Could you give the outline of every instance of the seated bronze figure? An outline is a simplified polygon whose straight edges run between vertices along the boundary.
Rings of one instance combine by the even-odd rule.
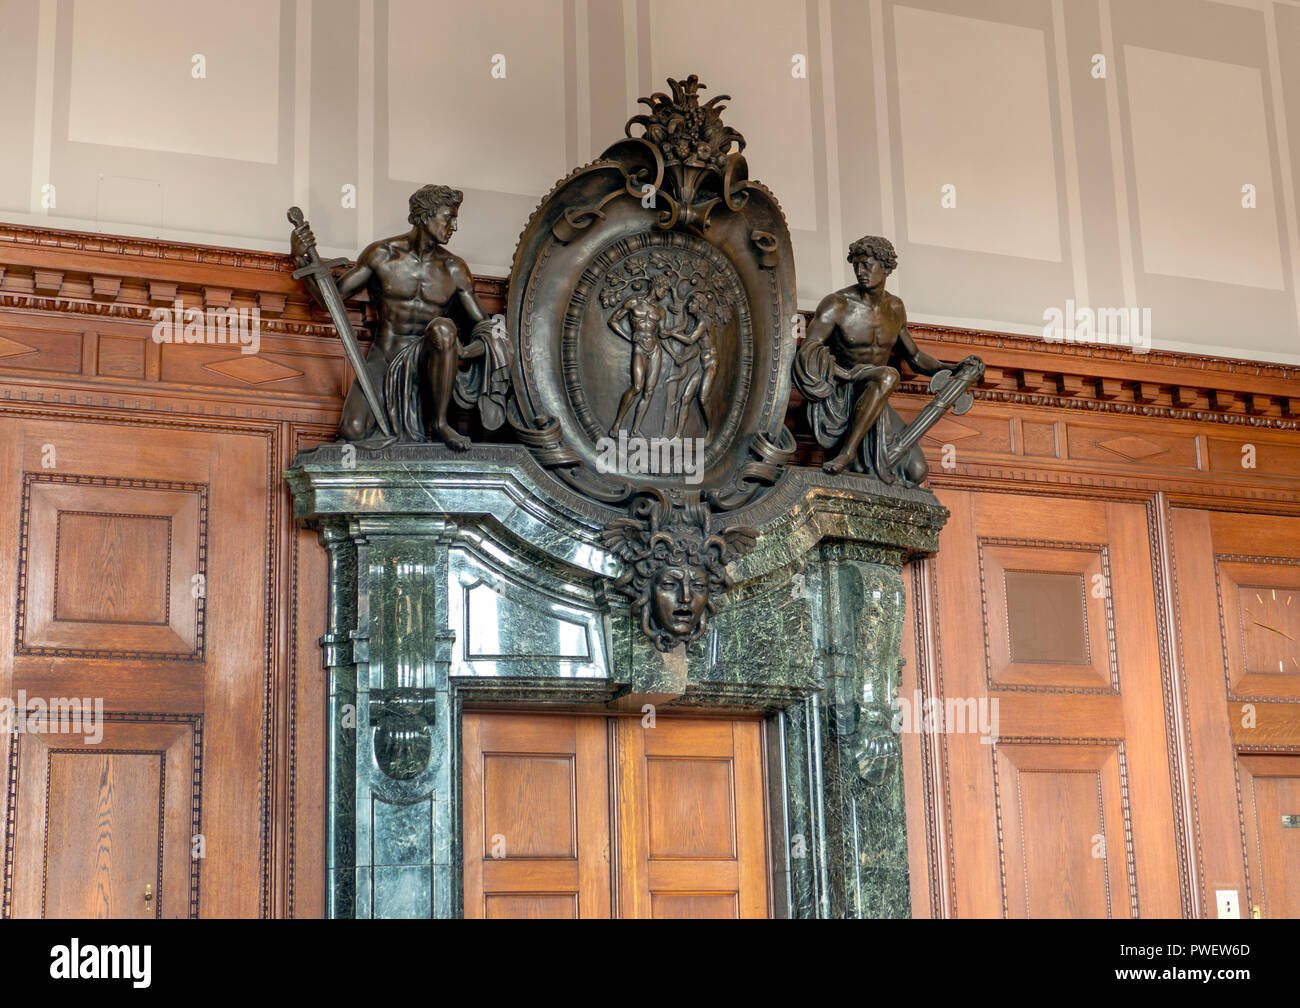
[[[983,362],[971,355],[958,364],[943,363],[918,348],[908,331],[903,300],[885,290],[886,278],[897,266],[897,255],[889,239],[868,235],[852,243],[847,256],[857,276],[857,283],[826,296],[817,307],[794,362],[794,382],[808,401],[808,416],[818,443],[837,452],[822,467],[834,475],[846,469],[873,475],[885,482],[918,485],[928,476],[928,464],[916,443],[924,430],[911,431],[910,444],[904,448],[905,424],[887,401],[900,383],[899,363],[918,375],[937,376],[955,370],[954,385],[949,391],[952,402],[983,374]],[[944,410],[940,408],[925,428],[935,423]],[[948,383],[942,380],[932,389],[937,392]]]
[[[478,405],[485,428],[494,429],[502,424],[510,379],[511,352],[503,325],[486,315],[473,290],[473,277],[464,261],[444,247],[456,229],[462,192],[443,185],[426,185],[409,197],[409,232],[371,243],[337,280],[337,294],[342,301],[367,288],[378,315],[372,347],[345,400],[340,426],[341,438],[358,443],[387,427],[402,442],[423,442],[433,438],[460,452],[469,448],[470,441],[451,427],[447,411],[453,400],[466,409]],[[313,262],[316,242],[305,220],[294,228],[290,249],[300,266]],[[454,304],[461,308],[473,326],[470,340],[462,343],[456,324],[448,315]],[[332,282],[318,271],[310,288],[318,300],[325,301],[318,284]],[[371,400],[385,413],[381,424]],[[339,331],[345,343],[353,334]],[[470,367],[461,371],[461,361],[470,361]]]

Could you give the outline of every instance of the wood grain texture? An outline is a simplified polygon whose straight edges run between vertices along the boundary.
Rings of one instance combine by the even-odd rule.
[[[196,715],[205,718],[206,773],[202,785],[204,858],[197,911],[212,916],[259,916],[269,905],[272,768],[269,689],[272,661],[272,573],[275,569],[271,431],[246,421],[238,426],[141,424],[137,418],[92,418],[74,411],[53,415],[0,411],[0,426],[8,443],[0,459],[12,505],[3,521],[9,541],[23,543],[22,561],[0,571],[6,603],[0,603],[6,646],[16,652],[5,688],[35,697],[98,697],[107,711]],[[168,625],[52,619],[58,511],[120,515],[169,516],[173,527]],[[88,604],[101,610],[112,592],[101,588]],[[14,913],[24,912],[17,878],[11,903]],[[220,521],[205,522],[208,504],[220,510]],[[56,468],[41,465],[48,446],[52,447]],[[22,835],[23,798],[14,831]],[[203,574],[201,596],[196,598],[195,574]],[[168,891],[187,892],[188,886],[168,885]],[[44,624],[30,616],[50,615]],[[181,912],[191,912],[187,896]]]
[[[603,719],[529,714],[485,714],[466,711],[462,718],[465,909],[466,918],[529,917],[608,918],[610,914],[610,847],[607,731]]]
[[[1143,508],[1135,504],[945,492],[940,497],[954,513],[942,536],[937,568],[944,572],[933,604],[944,630],[937,658],[943,665],[943,702],[997,704],[998,741],[947,718],[933,743],[944,753],[942,787],[951,811],[955,913],[965,916],[1079,916],[1177,915],[1180,907],[1179,862],[1171,831],[1172,793],[1165,737],[1151,727],[1163,724],[1159,653],[1154,623],[1155,602]],[[1011,661],[1002,582],[1007,569],[1078,573],[1087,588],[1089,650],[1101,661],[1099,672],[1080,682],[1077,663]],[[1074,890],[1049,893],[1045,885],[1052,862],[1072,866]],[[1083,805],[1080,781],[1062,774],[1086,772],[1078,762],[1103,758],[1110,762],[1091,767],[1090,804]],[[998,640],[972,662],[966,641]],[[979,553],[990,548],[1006,551],[1002,563],[981,562]],[[1093,574],[1102,574],[1103,598],[1092,594]],[[1108,565],[1088,566],[1102,554]],[[1097,836],[1104,854],[1093,858]]]
[[[669,917],[692,912],[740,918],[768,917],[770,904],[765,835],[766,829],[761,754],[761,725],[755,720],[699,720],[659,717],[651,728],[635,718],[619,718],[614,723],[616,742],[618,846],[617,855],[620,917]]]
[[[102,740],[96,742],[76,734],[53,734],[43,719],[39,730],[18,736],[15,769],[17,780],[13,843],[6,854],[13,859],[11,917],[109,918],[138,917],[179,918],[197,916],[201,865],[192,856],[192,837],[201,830],[202,730],[198,716],[123,713],[105,715]],[[151,900],[144,899],[146,885],[151,888]]]
[[[1255,605],[1263,620],[1276,624],[1279,616],[1253,600],[1274,588],[1294,585],[1300,565],[1300,542],[1294,518],[1175,508],[1171,519],[1181,668],[1185,688],[1197,860],[1202,869],[1196,907],[1200,916],[1215,916],[1215,889],[1237,889],[1244,909],[1263,902],[1266,872],[1275,880],[1291,855],[1287,845],[1297,843],[1285,832],[1274,835],[1270,819],[1261,819],[1260,805],[1286,793],[1286,785],[1262,783],[1257,776],[1296,772],[1291,762],[1274,763],[1256,753],[1300,753],[1300,676],[1283,671],[1273,675],[1247,671],[1248,643],[1243,640],[1241,584],[1260,588],[1247,594],[1245,606]],[[1268,900],[1289,906],[1289,890],[1275,881]],[[1278,652],[1285,664],[1289,651]]]
[[[473,712],[463,714],[464,770],[465,917],[766,917],[770,906],[760,723],[754,720],[660,718],[649,728],[639,718]]]
[[[1243,908],[1247,916],[1256,906],[1263,918],[1294,919],[1300,916],[1300,755],[1279,756],[1243,755],[1239,761],[1246,792],[1245,824],[1247,841],[1245,851],[1251,877],[1258,880],[1257,889]]]

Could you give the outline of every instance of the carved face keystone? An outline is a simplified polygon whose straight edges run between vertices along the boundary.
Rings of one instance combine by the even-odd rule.
[[[679,565],[669,565],[659,569],[654,578],[651,599],[654,620],[665,630],[677,637],[690,637],[699,626],[709,600],[709,578],[704,568]]]

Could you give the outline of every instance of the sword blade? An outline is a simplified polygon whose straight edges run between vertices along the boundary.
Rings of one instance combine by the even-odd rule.
[[[380,397],[372,382],[340,293],[329,266],[322,262],[313,244],[306,251],[308,263],[294,274],[314,281],[322,302],[328,313],[339,336],[358,383],[382,434],[390,437],[393,433]],[[303,222],[301,211],[295,206],[288,213],[289,221],[297,226]]]

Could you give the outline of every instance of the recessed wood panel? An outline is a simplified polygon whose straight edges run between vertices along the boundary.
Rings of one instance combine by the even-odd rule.
[[[276,341],[263,331],[259,353],[243,353],[237,337],[227,344],[164,344],[159,347],[160,379],[165,382],[192,385],[220,386],[243,392],[251,389],[300,395],[337,395],[338,371],[327,358],[299,354],[289,355],[270,352]]]
[[[17,632],[18,654],[94,657],[201,660],[203,653],[207,535],[207,485],[28,472],[24,481],[19,558]]]
[[[1139,462],[1164,467],[1198,469],[1198,458],[1195,440],[1187,435],[1167,434],[1148,427],[1137,433],[1119,432],[1112,428],[1070,423],[1065,426],[1068,457],[1075,460],[1103,463],[1120,464]]]
[[[57,516],[53,614],[55,620],[166,625],[169,616],[171,571],[171,517],[60,511]]]
[[[144,375],[144,339],[99,335],[97,347],[97,372],[100,376],[133,379],[141,379]]]
[[[1247,799],[1245,814],[1247,863],[1252,867],[1251,879],[1258,879],[1258,889],[1252,892],[1253,907],[1258,907],[1261,917],[1280,919],[1300,919],[1300,755],[1277,756],[1247,755],[1239,758]]]
[[[277,707],[293,687],[291,668],[275,656],[282,626],[271,584],[288,584],[277,568],[276,520],[283,491],[277,473],[289,464],[288,444],[277,448],[276,426],[247,415],[234,422],[213,413],[196,422],[180,405],[172,418],[126,397],[109,412],[52,407],[50,392],[39,409],[10,401],[0,421],[0,475],[7,473],[12,507],[0,509],[0,537],[14,545],[14,564],[0,570],[0,620],[10,628],[13,659],[0,669],[5,696],[102,698],[105,712],[172,732],[168,718],[182,718],[188,738],[203,717],[204,775],[200,780],[193,755],[166,767],[167,809],[183,809],[175,825],[165,825],[162,895],[152,895],[163,916],[253,917],[273,914],[273,875],[288,881],[296,869],[281,854],[298,846],[292,821],[272,828],[272,812],[293,801],[295,716],[291,706]],[[18,820],[7,817],[6,846],[14,853],[3,913],[39,916],[43,812],[29,811],[26,800],[45,795],[44,770],[23,765],[16,775]],[[122,741],[123,725],[115,741],[107,733],[100,749],[170,750],[170,740]],[[16,743],[24,759],[47,740],[26,734]],[[204,858],[190,858],[191,836],[202,832]],[[319,657],[304,687],[316,693],[320,685]],[[299,866],[298,881],[310,887],[311,867]],[[47,741],[66,748],[64,735]],[[126,852],[119,843],[111,861]]]
[[[1199,809],[1195,837],[1200,883],[1195,911],[1201,916],[1216,916],[1215,889],[1237,890],[1245,917],[1258,905],[1262,917],[1295,917],[1300,911],[1295,880],[1300,869],[1300,827],[1283,827],[1281,815],[1300,812],[1300,789],[1293,786],[1300,777],[1300,676],[1288,660],[1293,652],[1290,610],[1300,606],[1300,538],[1295,517],[1175,507],[1171,511],[1174,569],[1179,587],[1177,601],[1180,658],[1192,759],[1192,786]]]
[[[1300,448],[1296,445],[1293,437],[1279,444],[1252,432],[1249,438],[1244,434],[1234,437],[1210,437],[1206,439],[1210,468],[1228,475],[1274,476],[1293,478],[1300,477]]]
[[[657,919],[734,919],[739,916],[736,893],[652,893],[651,898],[652,918]]]
[[[761,725],[758,721],[659,717],[650,728],[634,717],[615,721],[616,806],[618,827],[617,876],[620,917],[671,916],[698,908],[707,916],[766,917],[769,912],[763,776],[761,757]]]
[[[732,769],[731,760],[672,759],[648,757],[646,761],[647,807],[650,858],[735,858]]]
[[[483,761],[484,856],[512,858],[574,858],[577,854],[576,845],[574,756],[520,756],[484,754]]]
[[[201,720],[198,716],[108,713],[100,724],[101,738],[40,717],[29,721],[29,731],[15,737],[17,745],[14,830],[5,853],[12,866],[12,914],[21,917],[101,918],[175,918],[197,916],[201,862],[192,856],[192,838],[201,832],[202,745]]]
[[[579,918],[577,893],[567,893],[549,894],[533,893],[529,894],[491,894],[485,897],[485,919],[575,919]]]
[[[1033,744],[1025,740],[1021,744],[997,745],[995,784],[1002,839],[1002,885],[1005,914],[1018,918],[1079,918],[1126,917],[1136,912],[1130,901],[1137,891],[1127,884],[1133,873],[1127,857],[1132,848],[1129,812],[1120,784],[1121,750],[1119,744],[1076,745],[1070,746]]]
[[[42,327],[39,332],[15,327],[0,326],[0,372],[57,372],[76,375],[81,371],[83,334],[81,330],[68,330]]]
[[[464,915],[468,918],[521,916],[603,918],[610,917],[609,856],[610,844],[607,731],[603,718],[514,713],[494,714],[467,712],[462,715],[462,795],[463,801]]]
[[[47,806],[45,874],[47,881],[41,916],[57,918],[154,917],[156,896],[161,889],[160,873],[165,793],[164,752],[83,750],[50,750],[48,761],[48,784],[51,794]]]
[[[1021,425],[1023,437],[1023,450],[1026,455],[1049,457],[1056,457],[1058,453],[1058,443],[1057,424],[1053,422],[1037,422],[1026,420]]]
[[[1119,689],[1117,664],[1113,652],[1113,616],[1109,579],[1109,560],[1105,546],[1053,540],[1047,536],[1033,539],[981,538],[978,542],[988,681],[990,688],[1066,689],[1111,692]]]
[[[1138,503],[1011,493],[941,490],[937,496],[951,512],[936,559],[927,562],[921,600],[930,637],[918,651],[918,676],[926,697],[947,705],[988,705],[989,732],[956,722],[939,736],[922,736],[920,750],[935,774],[930,808],[941,817],[942,849],[931,857],[927,879],[934,914],[967,917],[1178,916],[1189,899],[1175,824],[1179,809],[1168,717],[1167,675],[1157,631],[1156,591],[1148,510]],[[1086,622],[1088,663],[1013,661],[1009,609],[1021,608],[1038,620],[1063,620],[1043,600],[1024,597],[1055,582],[1062,614],[1069,594],[1070,620]],[[1017,584],[1016,571],[1052,575],[1042,583],[1030,577]],[[1053,658],[1073,658],[1049,635]],[[982,639],[987,653],[972,662],[971,644]],[[908,801],[926,799],[910,791]]]
[[[600,918],[607,917],[737,918],[766,916],[770,907],[761,729],[758,720],[660,718],[649,728],[638,718],[471,712],[463,714],[464,910],[466,917]]]

